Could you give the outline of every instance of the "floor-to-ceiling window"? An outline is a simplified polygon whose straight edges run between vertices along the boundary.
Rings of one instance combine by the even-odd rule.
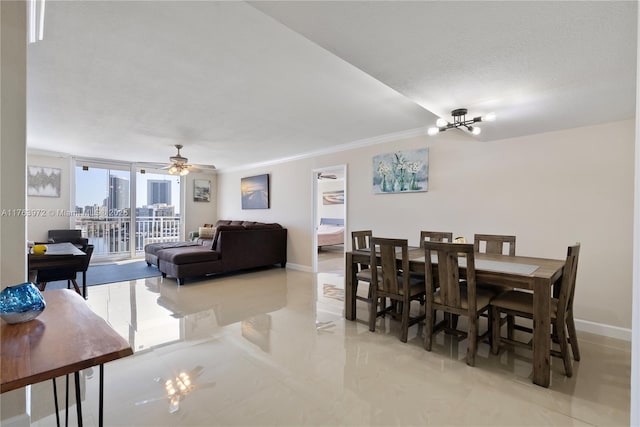
[[[144,253],[144,245],[150,243],[174,241],[180,240],[182,235],[181,228],[180,205],[181,191],[180,178],[160,171],[151,171],[135,167],[131,164],[105,163],[77,160],[75,170],[75,227],[83,230],[83,235],[89,239],[89,243],[94,245],[94,259],[121,259],[140,256]]]

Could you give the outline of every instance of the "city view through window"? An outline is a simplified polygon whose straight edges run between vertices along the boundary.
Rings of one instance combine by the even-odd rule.
[[[94,246],[95,256],[114,257],[127,257],[142,253],[145,245],[149,243],[176,241],[181,240],[180,209],[181,192],[180,177],[159,173],[143,173],[139,170],[132,181],[130,170],[101,167],[90,167],[76,166],[75,214],[76,228],[81,228],[84,234]],[[134,184],[135,182],[135,211],[131,209]]]

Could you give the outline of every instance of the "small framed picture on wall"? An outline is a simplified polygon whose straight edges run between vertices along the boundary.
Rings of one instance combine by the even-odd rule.
[[[194,182],[193,198],[194,202],[210,202],[211,198],[210,180],[195,179]]]

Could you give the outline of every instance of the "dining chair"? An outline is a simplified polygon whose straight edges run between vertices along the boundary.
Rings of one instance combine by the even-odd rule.
[[[571,359],[568,346],[570,345],[575,361],[580,360],[578,343],[573,316],[573,300],[574,296],[580,245],[580,243],[568,247],[566,260],[561,280],[559,293],[557,298],[552,297],[551,304],[551,319],[557,337],[550,336],[553,341],[556,337],[561,351],[552,350],[550,354],[563,359],[566,377],[571,377],[573,372]],[[533,319],[533,294],[516,290],[510,290],[491,300],[491,306],[493,322],[492,327],[492,352],[497,355],[501,341],[514,345],[532,348],[532,344],[519,341],[512,338],[513,330],[506,339],[500,335],[500,325],[497,321],[499,313],[504,313],[508,315]],[[530,333],[533,333],[532,329],[509,321],[507,328],[512,328]]]
[[[425,318],[424,314],[414,317],[410,317],[411,301],[421,301],[425,295],[425,283],[423,279],[407,273],[409,269],[408,243],[407,239],[392,239],[371,237],[371,253],[370,262],[372,279],[370,288],[372,289],[371,300],[369,307],[369,330],[375,332],[376,318],[390,312],[395,318],[396,310],[400,310],[401,324],[401,342],[407,342],[408,334],[408,328],[412,325],[420,322]],[[392,305],[386,306],[386,298],[390,299]],[[379,300],[382,304],[381,309],[377,310]],[[397,255],[401,257],[398,263]]]
[[[432,348],[433,336],[442,330],[466,337],[468,341],[466,360],[468,365],[474,366],[477,349],[479,324],[479,314],[489,310],[491,300],[495,295],[491,292],[477,288],[476,280],[474,248],[473,244],[464,244],[437,242],[425,242],[426,314],[425,320],[426,332],[424,347],[429,352]],[[468,331],[461,331],[451,329],[451,325],[446,318],[435,326],[434,321],[438,310],[457,316],[466,316],[468,320]],[[459,269],[462,259],[466,264],[466,280],[461,281]]]
[[[453,242],[453,232],[446,232],[424,231],[420,231],[420,247],[423,248],[425,241],[448,242]]]
[[[515,256],[516,242],[516,236],[508,235],[478,234],[474,234],[474,251],[477,253],[482,253]],[[497,285],[485,282],[476,284],[478,287],[484,290],[492,292],[497,295],[506,290],[504,287]],[[501,319],[502,323],[513,321],[511,317],[508,316]],[[512,338],[511,334],[508,338]]]
[[[356,276],[357,280],[354,287],[355,298],[370,303],[371,301],[371,270],[369,264],[358,263]],[[367,249],[371,247],[370,241],[372,236],[372,230],[361,230],[359,231],[352,231],[351,235],[352,239],[352,250],[356,250]],[[359,280],[369,284],[368,297],[362,297],[357,295],[357,289]]]
[[[516,236],[506,235],[478,234],[474,234],[474,250],[479,253],[498,254],[503,254],[511,256],[515,256],[516,244]],[[507,246],[507,253],[505,253],[505,246]]]

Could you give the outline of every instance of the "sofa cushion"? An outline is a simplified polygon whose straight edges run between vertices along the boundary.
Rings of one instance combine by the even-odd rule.
[[[199,227],[198,236],[199,238],[204,239],[213,239],[214,236],[216,231],[216,228],[212,227]]]
[[[219,239],[220,232],[223,231],[234,230],[238,231],[239,230],[244,230],[243,226],[239,224],[235,225],[229,225],[218,225],[216,228],[216,232],[214,236],[211,248],[214,249],[217,247],[217,243]]]
[[[174,248],[178,248],[200,246],[195,242],[163,242],[161,243],[155,243],[147,244],[144,249],[146,253],[157,254],[160,250]]]
[[[214,261],[220,259],[220,253],[211,250],[203,246],[194,246],[190,247],[185,247],[180,250],[161,250],[157,252],[157,258],[170,262],[174,264],[186,264],[203,262]]]

